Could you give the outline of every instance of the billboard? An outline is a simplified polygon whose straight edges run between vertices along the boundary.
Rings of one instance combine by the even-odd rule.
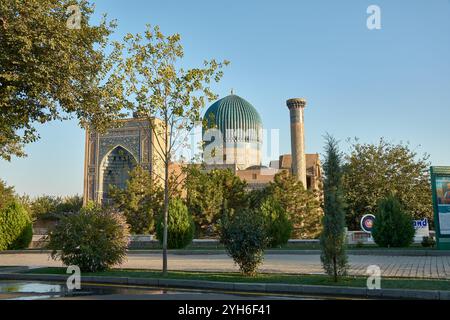
[[[435,179],[435,186],[437,201],[437,209],[438,213],[440,234],[445,235],[450,235],[450,176],[437,176]]]
[[[450,167],[431,167],[431,176],[434,216],[438,249],[442,249],[446,250],[450,249]]]

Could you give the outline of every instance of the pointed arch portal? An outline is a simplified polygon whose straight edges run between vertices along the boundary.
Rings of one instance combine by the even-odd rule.
[[[101,203],[108,203],[109,200],[108,195],[109,186],[111,185],[116,186],[123,190],[126,186],[126,183],[129,177],[130,172],[137,164],[135,157],[127,150],[123,147],[119,145],[112,149],[103,159],[100,166],[99,199]]]

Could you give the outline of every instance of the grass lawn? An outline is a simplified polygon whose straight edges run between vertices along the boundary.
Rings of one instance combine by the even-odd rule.
[[[346,277],[335,283],[329,277],[322,275],[305,275],[262,273],[254,277],[245,277],[239,273],[225,272],[201,272],[171,271],[167,278],[172,279],[202,280],[228,282],[268,283],[281,283],[292,284],[315,285],[341,286],[352,287],[366,287],[366,277]],[[382,278],[381,285],[382,288],[409,289],[434,290],[450,290],[450,280],[428,280],[416,279],[394,278]],[[92,273],[84,273],[84,275],[95,276],[125,277],[146,278],[162,278],[161,271],[149,270],[125,269],[112,269],[108,271]],[[66,268],[41,268],[26,271],[26,273],[39,274],[66,274]]]

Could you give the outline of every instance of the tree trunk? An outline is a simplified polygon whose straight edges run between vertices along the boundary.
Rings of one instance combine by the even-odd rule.
[[[163,224],[164,222],[163,231],[163,277],[167,276],[168,272],[167,241],[168,243],[168,225],[169,203],[169,164],[171,159],[169,151],[169,138],[168,125],[169,123],[167,113],[167,109],[165,113],[165,117],[164,126],[165,124],[164,132],[165,136],[164,147],[164,154],[165,158],[164,164],[165,168],[164,181],[164,211]]]
[[[169,177],[168,162],[166,162],[165,164],[165,168],[164,191],[164,211],[163,224],[164,222],[163,229],[163,276],[167,276],[168,271],[167,250],[168,227],[169,195],[169,188],[168,181]]]

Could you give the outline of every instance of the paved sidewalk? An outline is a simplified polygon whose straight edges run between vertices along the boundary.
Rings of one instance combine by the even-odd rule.
[[[383,256],[349,255],[350,269],[349,274],[354,275],[366,275],[366,270],[369,265],[378,265],[382,271],[382,276],[445,279],[450,279],[450,256]],[[281,255],[267,254],[260,271],[265,272],[316,274],[323,273],[319,255],[309,254],[305,255],[299,254],[285,254]],[[169,254],[169,269],[174,270],[201,271],[234,271],[238,270],[229,256],[223,254],[209,255],[177,255]],[[5,254],[0,254],[0,266],[62,266],[61,262],[52,260],[47,253]],[[123,263],[120,267],[138,269],[161,269],[162,262],[160,254],[129,254],[127,262]],[[1,273],[3,268],[0,268]]]

